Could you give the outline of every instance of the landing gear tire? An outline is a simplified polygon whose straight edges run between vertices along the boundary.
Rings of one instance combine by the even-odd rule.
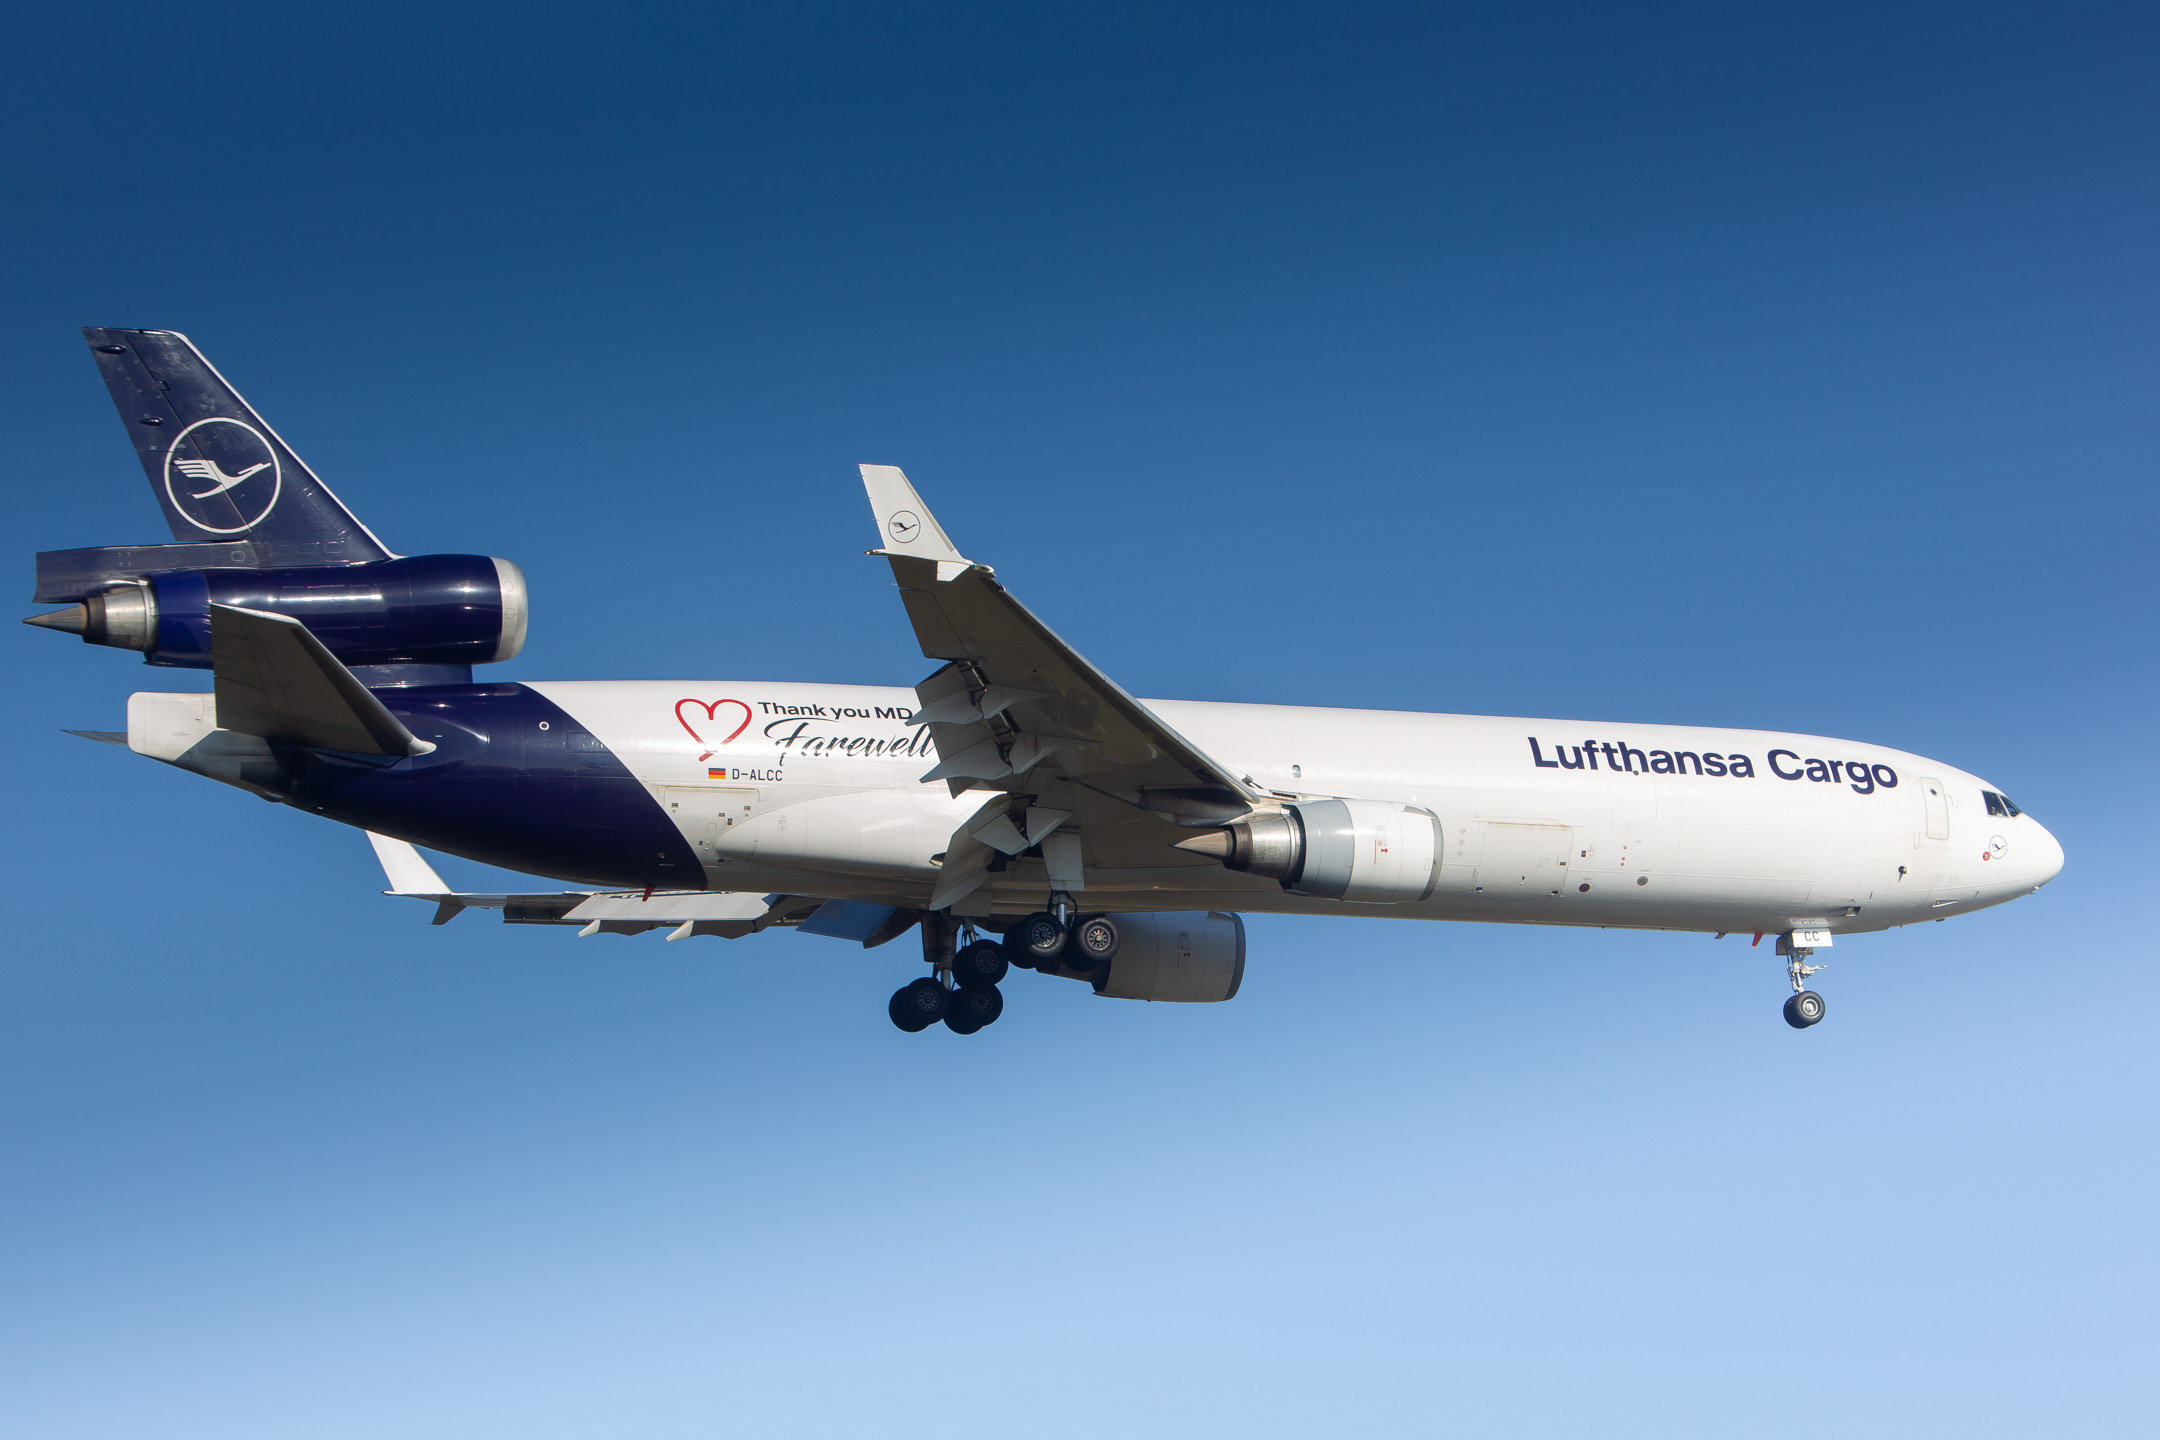
[[[1121,939],[1117,925],[1109,917],[1097,916],[1083,921],[1077,928],[1074,935],[1074,947],[1084,959],[1084,968],[1090,968],[1107,962],[1117,955]]]
[[[1037,965],[1046,961],[1055,962],[1065,948],[1067,940],[1066,927],[1050,912],[1035,912],[1022,921],[1016,932],[1020,946],[1030,961]]]
[[[993,986],[952,991],[943,1018],[948,1028],[959,1035],[971,1034],[995,1022],[1002,1014],[1003,1000],[1001,991]]]
[[[1783,1006],[1783,1014],[1787,1023],[1795,1029],[1805,1029],[1819,1023],[1824,1017],[1826,1007],[1822,996],[1814,991],[1801,990],[1790,997]]]
[[[961,949],[955,956],[952,974],[961,989],[994,988],[1007,974],[1009,965],[1004,946],[996,940],[980,939]]]
[[[935,979],[924,977],[914,981],[895,992],[889,1002],[889,1016],[896,1027],[907,1033],[918,1033],[945,1017],[948,1008],[947,991]]]

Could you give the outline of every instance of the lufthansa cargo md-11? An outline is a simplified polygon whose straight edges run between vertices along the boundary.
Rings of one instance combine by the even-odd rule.
[[[2060,871],[2062,848],[1995,783],[1935,759],[1849,740],[1735,729],[1137,699],[1075,651],[952,540],[898,467],[861,465],[877,538],[930,671],[912,690],[730,678],[703,682],[476,682],[472,669],[517,655],[527,629],[527,587],[516,564],[487,556],[397,556],[350,512],[185,337],[171,332],[93,328],[84,331],[175,541],[39,554],[36,601],[61,607],[27,622],[213,676],[213,691],[131,695],[125,731],[81,733],[368,832],[394,894],[433,901],[438,925],[469,909],[596,934],[739,938],[779,925],[875,947],[917,930],[927,971],[890,997],[895,1025],[971,1033],[999,1019],[1010,969],[1079,982],[1106,997],[1190,1003],[1232,999],[1244,978],[1244,911],[1773,935],[1792,987],[1784,1018],[1799,1029],[1823,1018],[1811,958],[1837,938],[1962,915],[2034,892]],[[415,846],[562,881],[573,889],[526,895],[450,892]]]

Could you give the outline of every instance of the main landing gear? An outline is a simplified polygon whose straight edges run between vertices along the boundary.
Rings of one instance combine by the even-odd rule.
[[[1052,897],[1052,909],[1030,915],[1008,936],[1008,946],[1017,944],[1016,962],[1053,975],[1063,969],[1083,975],[1095,974],[1117,954],[1121,939],[1116,921],[1110,916],[1076,916],[1071,896],[1061,893]]]
[[[1825,1017],[1826,1007],[1823,996],[1806,988],[1807,979],[1825,967],[1806,963],[1813,953],[1813,948],[1793,947],[1790,936],[1782,936],[1778,944],[1779,953],[1787,958],[1790,982],[1795,993],[1783,1005],[1783,1015],[1787,1023],[1795,1029],[1806,1029],[1818,1023]]]
[[[934,967],[935,975],[916,979],[893,994],[887,1010],[894,1025],[906,1033],[919,1033],[942,1020],[949,1030],[962,1035],[972,1034],[998,1020],[1005,1006],[998,985],[1010,969],[1005,945],[993,938],[976,936],[972,926],[960,927],[947,915],[931,915],[922,920],[925,959]]]
[[[999,986],[1013,967],[1099,983],[1120,948],[1121,936],[1115,916],[1078,915],[1070,894],[1053,894],[1050,909],[1030,915],[1006,930],[1003,940],[977,933],[973,925],[939,914],[922,920],[924,955],[935,975],[915,980],[892,995],[887,1009],[894,1025],[906,1033],[918,1033],[942,1021],[951,1032],[970,1035],[1000,1018],[1005,1004]]]

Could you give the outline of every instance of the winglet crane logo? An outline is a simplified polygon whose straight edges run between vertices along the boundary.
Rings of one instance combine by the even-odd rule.
[[[921,521],[915,513],[905,510],[894,513],[887,521],[888,532],[897,541],[904,544],[913,541],[921,531]]]
[[[273,511],[282,490],[282,469],[275,450],[261,432],[245,422],[225,417],[212,417],[191,423],[177,435],[165,454],[164,487],[174,510],[195,527],[212,535],[242,535],[261,523]]]

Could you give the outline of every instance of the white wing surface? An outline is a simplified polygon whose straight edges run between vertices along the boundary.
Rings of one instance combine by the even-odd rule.
[[[995,866],[993,855],[1039,851],[1050,889],[1078,892],[1087,883],[1083,865],[1118,857],[1131,864],[1179,868],[1183,857],[1165,855],[1179,825],[1213,825],[1247,813],[1267,791],[1243,773],[1199,749],[1056,635],[997,581],[991,568],[964,559],[903,474],[895,466],[860,467],[883,543],[874,553],[887,557],[923,654],[946,664],[915,687],[923,707],[912,723],[929,724],[941,760],[923,779],[946,781],[955,796],[966,790],[989,791],[985,804],[952,838],[931,908],[953,905],[982,886]],[[1152,817],[1143,834],[1129,828]]]

